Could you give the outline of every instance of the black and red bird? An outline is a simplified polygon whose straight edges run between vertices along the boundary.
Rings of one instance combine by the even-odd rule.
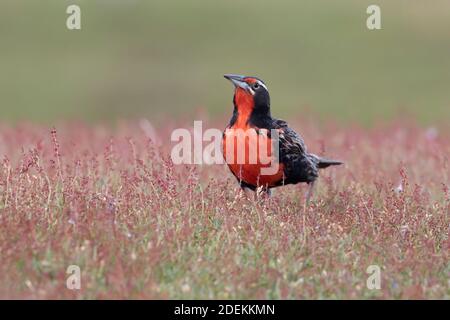
[[[302,137],[289,127],[286,121],[273,118],[270,111],[270,96],[266,85],[260,78],[229,74],[223,76],[232,82],[235,88],[233,101],[234,107],[233,115],[223,135],[223,153],[225,158],[227,151],[236,154],[232,161],[225,159],[231,171],[235,176],[243,189],[247,188],[254,191],[259,188],[269,193],[271,188],[289,184],[306,183],[310,186],[307,196],[308,202],[315,181],[318,177],[319,170],[334,165],[339,165],[343,162],[323,158],[308,152]],[[269,175],[261,175],[261,169],[270,165],[261,162],[258,158],[256,162],[249,162],[248,153],[255,148],[249,144],[254,143],[251,139],[237,139],[234,133],[237,129],[247,132],[255,131],[258,137],[267,143],[267,152],[271,153],[272,139],[272,132],[276,132],[278,140],[278,169]],[[245,160],[240,162],[236,161],[238,151],[246,154]]]

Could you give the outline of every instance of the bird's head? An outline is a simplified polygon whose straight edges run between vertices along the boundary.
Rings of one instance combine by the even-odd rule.
[[[268,90],[266,84],[260,79],[256,77],[245,76],[232,74],[227,74],[223,76],[229,80],[233,83],[235,88],[234,97],[234,104],[238,111],[244,111],[265,113],[269,114],[270,104],[270,98]]]

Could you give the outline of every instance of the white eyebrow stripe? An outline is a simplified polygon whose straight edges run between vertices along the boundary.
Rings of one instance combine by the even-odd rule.
[[[268,91],[268,90],[265,84],[263,83],[261,82],[263,81],[257,80],[260,85],[265,88],[266,91]]]

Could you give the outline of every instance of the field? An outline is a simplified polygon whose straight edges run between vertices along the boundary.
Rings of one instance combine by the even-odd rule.
[[[265,1],[155,0],[146,1],[128,0],[3,0],[0,9],[0,256],[0,298],[64,299],[129,298],[245,299],[422,298],[450,299],[450,172],[449,168],[450,142],[450,1],[435,0],[432,5],[419,1],[379,0],[382,30],[369,30],[366,26],[368,0]],[[226,72],[262,77],[270,90],[272,115],[285,119],[303,136],[311,152],[345,161],[345,165],[323,170],[310,206],[304,208],[306,186],[300,185],[277,188],[270,199],[250,199],[240,192],[236,180],[225,165],[177,165],[172,162],[170,137],[174,128],[192,128],[195,120],[202,120],[204,128],[224,129],[232,112],[232,86],[222,77]],[[73,4],[81,6],[81,30],[66,29],[67,7]],[[70,290],[67,285],[69,266],[79,266],[81,273],[81,290]],[[381,289],[371,289],[373,272],[380,269]]]
[[[394,121],[371,129],[330,123],[319,126],[304,120],[293,121],[293,127],[302,132],[312,151],[345,160],[345,166],[323,171],[312,204],[303,212],[304,186],[291,186],[278,189],[271,199],[249,199],[240,194],[235,180],[224,165],[177,166],[170,163],[170,129],[193,124],[172,122],[163,128],[146,120],[119,123],[116,127],[67,123],[52,128],[44,125],[22,124],[11,126],[4,125],[0,131],[0,298],[199,298],[275,298],[450,298],[449,228],[450,192],[449,167],[450,141],[448,128],[423,128],[411,122]],[[66,287],[67,267],[75,264],[81,268],[81,290],[70,290]],[[381,271],[381,289],[368,290],[366,269],[371,265],[378,265]],[[208,126],[221,128],[226,121],[208,120]]]

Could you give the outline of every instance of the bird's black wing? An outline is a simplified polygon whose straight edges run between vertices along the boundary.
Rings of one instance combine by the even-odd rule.
[[[306,146],[302,137],[289,127],[286,121],[274,119],[272,124],[272,128],[277,129],[279,140],[279,157],[280,163],[283,163],[285,167],[285,179],[284,183],[287,184],[303,182],[311,183],[318,177],[318,167],[314,157],[312,157],[308,154]]]

